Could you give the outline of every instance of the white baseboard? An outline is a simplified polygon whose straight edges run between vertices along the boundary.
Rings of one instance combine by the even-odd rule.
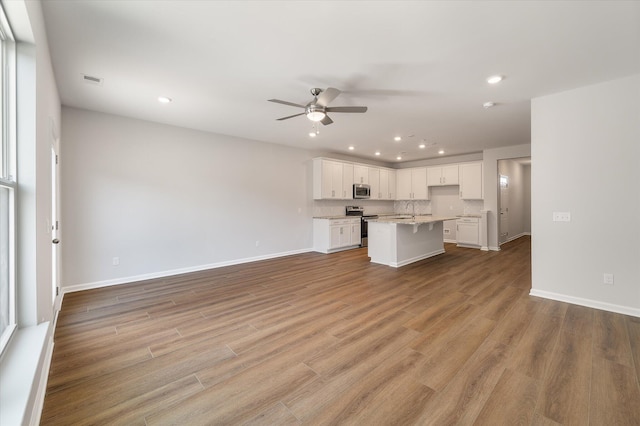
[[[395,267],[401,267],[415,262],[429,258],[435,256],[445,253],[445,249],[440,249],[429,253],[418,256],[399,262],[391,262],[388,266]]]
[[[303,249],[266,255],[227,261],[210,264],[157,272],[113,279],[61,287],[63,294],[85,290],[111,286],[173,276],[188,273],[223,267],[258,261],[305,253],[313,251],[312,248]]]
[[[531,233],[529,232],[523,232],[521,233],[509,238],[505,241],[498,244],[501,245],[510,242],[525,236],[531,236]]]
[[[532,289],[529,294],[533,296],[564,302],[596,309],[628,315],[638,317],[640,317],[640,309],[624,306],[588,299],[581,298],[557,293]]]

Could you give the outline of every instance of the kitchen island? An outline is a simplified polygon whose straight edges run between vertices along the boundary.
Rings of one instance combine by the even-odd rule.
[[[399,267],[440,254],[444,253],[443,228],[443,222],[449,220],[455,220],[455,217],[437,217],[429,215],[422,216],[402,216],[380,217],[376,219],[368,220],[368,252],[371,262],[395,267]]]

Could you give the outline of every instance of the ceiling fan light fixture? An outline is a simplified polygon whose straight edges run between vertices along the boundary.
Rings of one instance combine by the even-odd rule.
[[[326,115],[324,112],[320,111],[311,111],[307,113],[307,118],[312,121],[317,122],[321,121]]]

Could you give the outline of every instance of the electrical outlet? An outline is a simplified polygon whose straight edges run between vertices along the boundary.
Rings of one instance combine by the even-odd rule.
[[[603,278],[603,283],[606,285],[614,285],[614,274],[610,273],[604,273]]]
[[[256,240],[255,245],[255,247],[259,247],[260,243],[260,241],[258,240]]]
[[[553,221],[556,222],[570,222],[571,220],[571,216],[570,212],[553,212]]]
[[[119,257],[113,257],[112,261],[112,265],[114,266],[118,266],[119,264]]]

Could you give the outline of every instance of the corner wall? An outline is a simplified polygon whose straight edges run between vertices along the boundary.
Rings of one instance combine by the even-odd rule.
[[[632,315],[640,316],[640,183],[640,74],[625,78],[534,99],[532,105],[532,295],[540,296]],[[571,222],[552,222],[552,212],[571,212]],[[614,286],[603,284],[603,273],[614,273]]]

